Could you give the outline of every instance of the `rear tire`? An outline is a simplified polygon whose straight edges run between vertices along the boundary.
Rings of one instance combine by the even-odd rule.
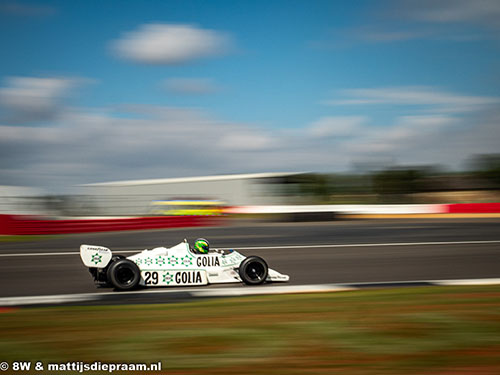
[[[264,283],[268,275],[268,267],[266,262],[261,258],[257,256],[250,256],[242,261],[239,267],[239,273],[240,277],[245,284],[250,285],[258,285]]]
[[[116,289],[121,290],[131,290],[137,287],[140,281],[141,277],[140,271],[138,267],[135,263],[130,260],[121,258],[117,260],[112,263],[107,271],[107,279]]]

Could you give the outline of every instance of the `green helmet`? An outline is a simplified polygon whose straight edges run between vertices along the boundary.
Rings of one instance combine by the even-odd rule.
[[[195,251],[201,254],[207,254],[209,251],[209,243],[206,239],[200,238],[195,241],[194,248]]]

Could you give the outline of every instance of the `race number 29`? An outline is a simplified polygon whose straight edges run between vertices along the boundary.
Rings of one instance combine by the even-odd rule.
[[[157,285],[158,283],[159,278],[158,277],[158,272],[145,272],[144,277],[145,275],[145,284],[148,285]]]

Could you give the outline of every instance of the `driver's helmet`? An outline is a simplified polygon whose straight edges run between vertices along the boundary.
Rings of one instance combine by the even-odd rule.
[[[200,254],[208,254],[209,250],[209,243],[206,239],[200,238],[196,240],[194,244],[194,251]]]

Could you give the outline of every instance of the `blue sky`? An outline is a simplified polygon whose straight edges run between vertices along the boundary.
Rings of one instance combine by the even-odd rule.
[[[1,184],[33,185],[55,190],[76,184],[121,179],[171,177],[269,171],[346,171],[359,162],[403,164],[441,164],[457,168],[472,155],[497,151],[499,142],[500,64],[499,58],[500,2],[493,0],[385,1],[5,1],[0,2],[0,112]]]

